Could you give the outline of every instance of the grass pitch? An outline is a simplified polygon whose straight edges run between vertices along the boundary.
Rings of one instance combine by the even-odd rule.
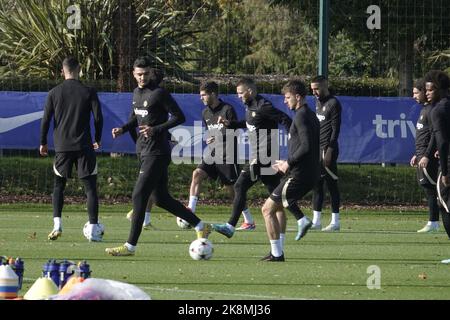
[[[259,208],[251,208],[257,222],[257,230],[249,232],[236,232],[231,240],[214,232],[210,237],[216,251],[210,261],[193,261],[188,254],[189,243],[195,239],[195,231],[179,229],[173,216],[156,207],[152,215],[152,223],[158,230],[143,231],[135,257],[110,257],[104,252],[105,248],[125,243],[131,224],[124,218],[129,206],[100,206],[101,221],[105,224],[106,231],[103,243],[88,243],[82,233],[82,228],[87,219],[86,209],[82,206],[65,206],[63,214],[63,237],[53,242],[47,240],[47,234],[51,231],[52,223],[51,207],[47,205],[0,205],[0,255],[22,257],[25,262],[25,278],[21,295],[25,294],[36,278],[40,277],[43,264],[50,258],[78,261],[87,260],[91,267],[93,277],[111,279],[135,284],[148,293],[154,299],[201,299],[205,300],[220,299],[408,299],[450,299],[449,265],[440,264],[441,259],[450,258],[450,242],[444,231],[431,234],[417,234],[416,230],[422,227],[427,218],[426,212],[353,211],[343,210],[341,224],[342,228],[340,233],[325,233],[311,230],[302,241],[294,241],[296,226],[294,219],[288,213],[288,229],[285,249],[286,263],[258,262],[260,258],[268,253],[270,249]],[[223,222],[228,219],[229,207],[200,207],[196,210],[201,218],[209,222]],[[367,285],[369,276],[368,269],[372,265],[379,266],[381,273],[381,289],[369,289]],[[330,216],[324,215],[321,223],[328,224]]]

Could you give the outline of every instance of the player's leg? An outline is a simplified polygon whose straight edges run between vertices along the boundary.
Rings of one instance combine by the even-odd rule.
[[[145,214],[143,225],[144,230],[148,230],[153,227],[151,223],[151,212],[153,204],[152,198],[150,197],[147,204]],[[131,221],[133,216],[133,209],[131,209],[127,214],[127,219]]]
[[[97,189],[97,164],[95,151],[92,149],[87,149],[77,153],[76,167],[78,172],[78,176],[83,183],[87,200],[87,205],[89,222],[84,232],[89,241],[101,241],[103,236],[103,229],[98,223],[99,203]]]
[[[160,207],[166,210],[176,216],[186,221],[195,228],[198,238],[207,238],[211,232],[212,228],[210,224],[205,223],[198,218],[190,209],[185,207],[180,201],[174,199],[170,194],[168,188],[168,165],[171,159],[167,158],[165,167],[161,167],[160,170],[162,173],[158,181],[158,188],[154,190],[154,195],[155,204]]]
[[[261,180],[265,186],[268,191],[270,196],[274,191],[278,186],[287,179],[281,179],[281,175],[277,173],[272,175],[262,175]],[[287,225],[287,218],[283,206],[281,205],[276,212],[276,217],[280,226],[280,239],[282,248],[284,248],[284,243]]]
[[[54,225],[52,230],[48,236],[48,240],[55,240],[62,236],[62,212],[64,204],[64,192],[67,180],[67,178],[70,178],[73,165],[74,162],[73,153],[67,152],[55,153],[55,159],[53,167],[54,175],[54,185],[52,198],[53,210],[53,217]]]
[[[312,204],[313,206],[313,225],[310,229],[317,230],[321,230],[322,228],[321,219],[321,215],[323,206],[324,196],[324,179],[325,173],[321,173],[321,176],[319,180],[313,190]]]
[[[235,196],[234,186],[239,176],[239,166],[236,164],[217,164],[216,168],[218,176],[222,184],[227,188],[232,200]],[[244,221],[239,228],[236,228],[236,230],[243,230],[250,231],[255,229],[255,225],[253,217],[251,213],[246,204],[243,210],[242,209],[242,214],[244,218]]]
[[[148,230],[152,227],[151,222],[151,212],[152,206],[153,204],[151,196],[148,201],[145,213],[145,217],[144,219],[143,226],[144,230]],[[141,163],[142,161],[140,153],[137,153],[138,165],[138,173],[141,165]],[[133,216],[133,209],[132,209],[127,213],[126,218],[131,221]]]
[[[426,233],[435,231],[439,230],[439,207],[438,203],[437,196],[436,186],[429,184],[425,184],[421,186],[425,189],[426,194],[429,213],[429,219],[426,225],[421,229],[416,232],[420,233]]]
[[[433,157],[429,162],[426,168],[417,167],[417,180],[419,185],[424,188],[427,197],[427,201],[429,212],[429,219],[426,225],[421,229],[416,232],[421,233],[426,233],[436,231],[439,229],[439,207],[437,198],[438,198],[436,185],[438,170],[438,162]]]
[[[277,215],[278,211],[282,210],[281,203],[277,203],[269,197],[266,201],[262,208],[262,212],[266,227],[267,234],[270,242],[271,247],[271,251],[268,255],[261,259],[262,261],[279,262],[284,261],[284,256],[282,244],[282,240],[280,239],[280,235],[281,227]]]
[[[284,178],[280,184],[283,187],[278,187],[272,192],[271,197],[272,200],[280,202],[284,208],[287,208],[294,216],[297,222],[298,230],[295,240],[299,240],[305,236],[308,231],[312,226],[312,222],[302,211],[298,205],[297,202],[313,188],[313,178],[306,177],[301,179],[291,177],[289,178]]]
[[[190,191],[189,202],[188,206],[194,214],[195,213],[201,186],[203,180],[205,180],[209,175],[214,176],[212,165],[208,165],[202,162],[192,173],[192,179],[190,187]]]
[[[62,235],[62,211],[64,203],[64,191],[66,184],[67,179],[59,176],[55,175],[53,193],[52,197],[53,209],[53,219],[54,223],[52,231],[48,236],[48,240],[55,240]]]
[[[235,196],[233,202],[232,213],[230,217],[228,222],[224,224],[214,224],[213,226],[216,231],[224,235],[229,238],[231,238],[235,232],[235,228],[240,217],[242,210],[246,207],[247,193],[248,189],[252,186],[257,182],[257,176],[255,180],[252,180],[250,173],[247,167],[242,170],[234,186]]]
[[[142,231],[142,226],[144,221],[145,211],[150,195],[156,187],[163,171],[163,167],[166,166],[165,161],[161,161],[161,156],[144,156],[141,161],[140,172],[134,188],[132,196],[133,204],[133,213],[130,231],[127,242],[123,245],[112,248],[107,248],[105,251],[109,254],[115,256],[123,256],[134,255],[139,237]]]
[[[331,202],[331,207],[332,211],[331,216],[331,220],[330,224],[326,227],[321,230],[324,231],[340,231],[340,194],[338,184],[338,173],[337,162],[338,152],[335,151],[333,154],[332,162],[329,167],[325,167],[326,173],[324,178],[328,189],[330,194]]]
[[[144,220],[143,224],[143,228],[146,230],[147,230],[152,227],[151,220],[151,212],[153,204],[153,202],[152,197],[150,197],[147,203]]]
[[[283,207],[276,212],[277,219],[280,226],[280,237],[282,248],[284,248],[285,237],[286,233],[287,225],[287,217]]]

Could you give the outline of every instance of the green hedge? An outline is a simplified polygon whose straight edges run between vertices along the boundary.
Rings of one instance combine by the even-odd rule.
[[[379,205],[398,204],[425,204],[425,194],[416,183],[415,170],[409,166],[385,167],[378,165],[340,165],[339,170],[341,195],[343,204]],[[36,197],[43,197],[51,195],[53,186],[52,158],[36,158],[37,151],[30,151],[29,155],[19,156],[6,156],[0,157],[0,195],[5,196],[14,196],[18,195]],[[99,168],[98,184],[100,197],[107,200],[130,201],[137,173],[137,161],[135,157],[130,155],[118,158],[112,158],[108,155],[98,156]],[[178,165],[169,166],[170,174],[170,189],[172,194],[175,198],[187,200],[192,172],[196,165],[192,164]],[[202,187],[201,198],[214,202],[229,204],[230,200],[227,191],[216,182],[207,180]],[[268,195],[266,190],[259,182],[254,188],[250,189],[248,196],[249,201],[261,203]],[[70,179],[66,191],[67,196],[84,197],[83,189],[78,179]],[[310,200],[310,195],[306,198]]]
[[[398,81],[393,79],[385,78],[341,78],[337,79],[330,79],[332,91],[337,95],[354,96],[397,96],[398,90]],[[213,79],[219,83],[221,93],[236,93],[235,85],[240,76],[217,76],[205,77],[196,77],[197,83],[193,83],[170,80],[165,81],[165,86],[170,92],[177,93],[198,93],[198,83],[206,79]],[[13,79],[0,79],[0,91],[48,91],[62,81],[61,80],[47,79],[25,79],[21,78]],[[256,79],[259,92],[271,94],[280,94],[281,89],[288,79],[283,77],[257,76]],[[116,80],[88,80],[83,82],[94,87],[100,92],[116,92]],[[306,78],[307,83],[310,78]]]

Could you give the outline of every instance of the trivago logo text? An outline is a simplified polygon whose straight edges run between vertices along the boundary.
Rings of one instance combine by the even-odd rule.
[[[416,131],[414,122],[410,120],[405,120],[407,116],[403,113],[400,114],[400,119],[390,120],[392,119],[383,119],[383,116],[379,114],[375,114],[375,119],[371,122],[375,127],[376,136],[382,139],[394,138],[400,134],[400,137],[406,139],[411,134],[415,139]]]

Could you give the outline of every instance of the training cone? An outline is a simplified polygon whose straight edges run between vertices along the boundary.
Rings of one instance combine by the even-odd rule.
[[[49,278],[44,278],[40,277],[42,278],[38,278],[32,286],[24,296],[25,301],[26,300],[44,300],[48,298],[49,296],[54,295],[58,293],[58,289],[54,282]]]
[[[12,268],[8,265],[2,265],[0,268],[0,299],[12,299],[16,298],[19,290],[19,281],[18,277]]]
[[[64,286],[60,291],[59,293],[60,295],[69,293],[75,285],[84,281],[85,279],[81,277],[73,276],[69,278],[67,282]]]

